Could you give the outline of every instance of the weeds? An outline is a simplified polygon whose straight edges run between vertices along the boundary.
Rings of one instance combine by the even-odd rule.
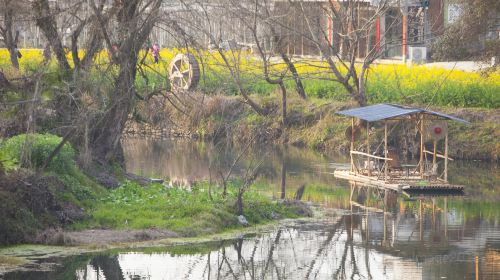
[[[110,191],[108,195],[101,200],[91,212],[91,219],[74,226],[80,228],[90,227],[95,228],[138,229],[153,228],[164,228],[175,231],[186,236],[193,236],[201,234],[220,232],[225,229],[239,227],[233,205],[236,198],[237,187],[235,182],[231,182],[228,191],[228,196],[224,199],[221,194],[213,193],[211,200],[207,193],[208,183],[204,182],[199,184],[191,190],[175,188],[168,188],[160,184],[153,184],[143,187],[133,182],[126,182],[121,187]],[[292,209],[286,207],[254,192],[250,191],[244,195],[244,214],[250,223],[255,224],[271,220],[273,212],[284,217],[292,217],[296,216]]]

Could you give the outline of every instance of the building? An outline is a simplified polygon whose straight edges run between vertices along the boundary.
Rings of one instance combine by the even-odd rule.
[[[422,59],[430,57],[430,46],[444,31],[448,25],[456,21],[460,14],[460,6],[450,3],[450,0],[387,0],[388,6],[382,13],[376,13],[377,9],[384,0],[358,0],[356,9],[359,15],[356,19],[360,25],[365,24],[364,34],[357,34],[357,57],[364,57],[371,51],[376,50],[379,58],[414,59],[417,49]],[[344,53],[348,43],[338,28],[344,23],[334,19],[330,8],[348,4],[348,0],[267,0],[276,24],[277,38],[270,33],[267,27],[260,23],[258,35],[265,51],[276,51],[277,47],[291,56],[318,56],[322,55],[316,43],[328,44],[332,55]],[[214,1],[193,1],[189,6],[177,1],[164,1],[161,8],[163,15],[170,18],[154,28],[150,38],[150,42],[156,42],[163,47],[183,47],[185,42],[170,30],[168,23],[177,22],[200,46],[205,47],[215,43],[213,39],[220,42],[236,42],[242,45],[252,45],[254,40],[252,34],[239,15],[229,12],[224,0]],[[50,0],[54,10],[59,12],[58,21],[59,33],[64,44],[69,45],[71,33],[76,27],[77,23],[72,16],[63,11],[76,0],[66,1]],[[44,38],[40,31],[33,21],[22,21],[17,24],[20,34],[19,47],[43,48]],[[484,38],[499,38],[500,24],[493,27]],[[80,37],[84,42],[89,35],[89,30],[84,29]],[[83,5],[80,13],[92,13],[88,5]],[[113,1],[108,1],[108,6]]]
[[[427,1],[415,0],[395,1],[389,0],[387,8],[380,12],[379,7],[382,0],[356,1],[357,16],[353,16],[358,22],[358,26],[364,26],[365,34],[358,35],[357,57],[365,57],[369,51],[376,50],[382,58],[402,58],[407,56],[411,47],[429,47],[433,40],[444,31],[447,4],[445,0],[433,0]],[[319,38],[324,37],[334,53],[338,52],[342,53],[343,43],[342,36],[349,36],[345,30],[339,32],[336,27],[341,25],[333,14],[332,7],[338,11],[340,5],[347,5],[347,1],[318,0],[316,1],[306,1],[296,4],[296,9],[290,8],[290,1],[276,1],[275,10],[278,15],[282,10],[289,14],[285,18],[285,26],[292,26],[288,33],[283,31],[282,36],[287,37],[287,52],[291,55],[320,55],[318,49],[311,40],[311,36]],[[303,29],[307,26],[306,21],[312,22],[316,29],[314,35]],[[294,27],[298,31],[289,34]]]

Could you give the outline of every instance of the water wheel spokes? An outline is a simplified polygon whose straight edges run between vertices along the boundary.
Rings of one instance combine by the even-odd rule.
[[[195,57],[191,54],[177,54],[170,63],[169,72],[172,90],[190,90],[194,89],[197,85],[199,81],[200,75],[200,70],[199,65]]]

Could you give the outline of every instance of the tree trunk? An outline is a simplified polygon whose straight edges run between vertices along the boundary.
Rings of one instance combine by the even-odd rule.
[[[281,178],[281,194],[280,198],[283,199],[287,198],[286,197],[286,173],[287,168],[285,159],[285,155],[282,155],[282,161]]]
[[[283,129],[286,129],[287,121],[287,93],[286,88],[282,80],[279,84],[281,90],[282,96],[282,121]]]
[[[359,80],[358,92],[357,93],[356,98],[355,98],[358,104],[358,105],[362,107],[367,105],[366,90],[365,79],[367,67],[366,65],[363,65],[360,73]]]
[[[8,50],[10,55],[10,59],[12,64],[14,68],[19,69],[18,52],[13,48],[8,47]]]
[[[129,52],[127,56],[122,55],[120,61],[120,71],[115,83],[111,105],[102,118],[101,122],[97,124],[92,137],[92,145],[95,159],[105,162],[117,161],[122,164],[123,159],[123,153],[120,141],[123,130],[133,105],[135,93],[135,86],[134,88],[136,70],[137,54],[133,51]]]
[[[288,56],[283,52],[281,52],[281,55],[282,59],[286,64],[289,70],[292,74],[296,88],[296,90],[299,95],[302,99],[306,99],[307,98],[305,92],[301,79],[295,66]]]
[[[4,39],[4,43],[9,52],[11,62],[14,68],[19,69],[18,55],[17,44],[18,39],[19,31],[16,31],[14,36],[13,34],[14,30],[13,29],[13,11],[10,7],[10,1],[8,1],[4,3],[5,5],[3,14],[4,20],[4,27],[0,29],[0,33]]]
[[[244,191],[242,191],[241,188],[237,195],[237,200],[235,206],[236,210],[236,214],[239,215],[243,215],[243,198]]]
[[[42,31],[49,42],[54,53],[57,59],[59,65],[61,69],[67,74],[72,70],[67,60],[65,51],[59,36],[57,29],[56,22],[53,15],[50,10],[48,0],[37,0],[33,2],[33,9],[35,14],[36,20],[36,24]]]
[[[144,22],[138,22],[140,17],[136,12],[140,9],[138,1],[123,1],[117,14],[118,22],[120,26],[118,32],[118,37],[123,38],[116,53],[116,61],[120,68],[118,76],[115,80],[115,86],[112,96],[110,106],[107,110],[102,118],[95,126],[91,138],[91,142],[95,159],[104,163],[117,162],[123,165],[124,161],[122,147],[120,141],[126,122],[134,104],[136,94],[135,83],[135,79],[137,70],[138,54],[151,31],[157,18],[159,8],[162,1],[157,0],[150,5],[151,13]],[[105,33],[105,26],[101,26],[103,33]]]

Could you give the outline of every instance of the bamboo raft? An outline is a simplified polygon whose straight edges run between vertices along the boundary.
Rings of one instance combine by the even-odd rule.
[[[388,180],[379,179],[375,176],[368,176],[358,173],[354,173],[349,170],[334,170],[334,176],[338,178],[345,179],[352,182],[370,186],[385,190],[389,190],[401,193],[403,192],[415,194],[428,193],[433,193],[437,194],[440,193],[463,194],[464,186],[460,185],[455,185],[444,182],[434,181],[421,181],[419,177],[415,176],[407,178],[396,178]]]
[[[334,176],[353,182],[402,193],[443,192],[458,193],[463,192],[464,186],[449,184],[448,179],[448,162],[453,160],[449,155],[448,135],[447,122],[451,120],[468,124],[467,121],[448,115],[424,109],[407,107],[391,104],[379,104],[341,111],[336,113],[344,116],[351,117],[351,126],[346,131],[346,136],[350,141],[350,170],[334,170]],[[408,123],[413,125],[420,135],[419,164],[401,164],[401,151],[394,147],[390,147],[391,142],[389,137],[394,128],[402,123]],[[376,129],[383,129],[383,138],[372,152],[372,137],[376,136]],[[438,147],[441,141],[444,152],[438,153]],[[360,140],[364,129],[366,133],[364,143]],[[428,149],[426,143],[432,142],[432,149]],[[379,147],[383,147],[383,152],[377,152]],[[356,144],[359,146],[358,150],[354,149]],[[359,120],[356,125],[355,119]]]

